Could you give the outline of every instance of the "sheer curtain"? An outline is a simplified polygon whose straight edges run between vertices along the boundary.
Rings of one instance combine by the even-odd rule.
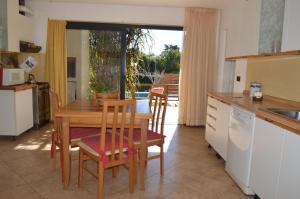
[[[216,85],[217,58],[216,51],[217,38],[218,16],[218,10],[214,9],[198,8],[186,8],[185,12],[184,33],[185,33],[184,37],[183,50],[181,58],[181,66],[179,92],[179,123],[188,125],[189,126],[196,126],[205,125],[206,117],[206,112],[207,94],[208,90],[214,90]]]
[[[66,25],[66,21],[56,20],[48,20],[47,44],[46,51],[46,59],[45,68],[46,78],[50,85],[50,89],[55,92],[60,96],[62,102],[62,106],[66,104],[67,96],[67,58]]]

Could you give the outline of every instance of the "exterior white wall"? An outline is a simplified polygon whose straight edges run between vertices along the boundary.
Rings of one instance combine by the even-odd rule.
[[[82,63],[81,65],[82,60],[81,49],[82,49],[81,42],[81,31],[79,30],[67,30],[67,56],[70,57],[76,57],[76,90],[77,98],[80,99],[81,99],[81,73]]]
[[[89,74],[89,32],[86,30],[82,30],[81,33],[81,73],[81,99],[87,99],[88,95],[88,88],[90,79]]]
[[[90,78],[89,77],[89,42],[88,38],[89,34],[89,31],[85,30],[67,30],[67,56],[70,57],[76,57],[76,89],[77,99],[87,99],[88,95],[88,87]],[[74,79],[70,79],[70,81],[74,82]]]

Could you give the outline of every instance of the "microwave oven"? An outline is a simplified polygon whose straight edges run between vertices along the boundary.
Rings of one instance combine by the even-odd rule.
[[[0,86],[9,86],[13,85],[24,84],[25,82],[25,71],[24,69],[14,68],[0,68]]]

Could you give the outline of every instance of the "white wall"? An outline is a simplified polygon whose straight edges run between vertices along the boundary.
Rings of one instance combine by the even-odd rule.
[[[184,18],[184,8],[151,7],[131,6],[111,5],[84,3],[68,3],[38,2],[34,1],[36,2],[31,2],[30,6],[35,12],[34,18],[35,42],[42,46],[43,51],[45,51],[46,42],[47,26],[47,22],[48,18],[53,19],[58,19],[78,21],[96,22],[125,23],[140,24],[163,25],[167,25],[182,26]]]
[[[78,21],[99,22],[122,23],[142,24],[183,26],[184,22],[184,8],[157,7],[135,6],[114,5],[83,3],[68,3],[46,2],[41,2],[33,1],[30,6],[34,10],[35,14],[33,20],[34,24],[35,42],[42,47],[44,52],[46,44],[47,24],[48,18],[53,19],[58,19]],[[220,31],[226,31],[225,52],[225,57],[252,54],[256,54],[258,51],[259,33],[260,23],[261,0],[227,0],[225,1],[220,1],[220,5],[216,6],[221,9]],[[226,67],[226,63],[220,60],[218,70],[223,72],[223,78],[219,76],[219,85],[224,83],[231,88],[228,83],[233,81],[234,73],[234,69]]]
[[[19,14],[19,1],[17,0],[8,0],[7,3],[7,28],[8,42],[7,47],[8,45],[8,50],[11,51],[19,52],[19,42],[20,40],[24,41],[33,42],[33,38],[34,34],[33,31],[33,26],[32,22],[31,17],[25,16]]]
[[[35,1],[30,3],[30,7],[34,10],[35,14],[33,20],[34,24],[35,42],[42,46],[45,52],[45,46],[47,27],[47,22],[48,18],[53,19],[60,19],[77,21],[100,22],[123,23],[162,25],[166,25],[183,26],[184,22],[184,8],[156,7],[129,6],[119,5],[94,4],[88,3],[68,3],[46,2],[39,2]],[[221,30],[226,30],[227,34],[226,45],[226,56],[233,56],[257,53],[258,46],[261,5],[261,0],[253,0],[249,1],[243,0],[227,0],[220,3],[219,7],[221,10]]]

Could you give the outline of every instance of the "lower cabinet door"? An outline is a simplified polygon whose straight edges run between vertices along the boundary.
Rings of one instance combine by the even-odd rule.
[[[228,141],[229,125],[231,110],[231,106],[221,102],[219,102],[218,105],[218,114],[216,124],[217,144],[215,148],[215,149],[222,157],[226,162],[227,156],[227,149]]]
[[[250,177],[250,186],[259,197],[263,199],[275,199],[277,190],[282,154],[283,145],[285,137],[285,133],[283,129],[264,120],[256,118],[254,138],[252,159]]]
[[[33,127],[33,113],[32,94],[32,89],[28,89],[28,90],[19,91],[15,92],[15,104],[16,124],[16,135],[18,135]]]
[[[216,145],[216,131],[215,126],[214,128],[211,124],[207,123],[206,125],[205,134],[205,138],[208,143],[213,147],[217,146]]]
[[[280,173],[278,191],[278,199],[299,199],[300,197],[300,154],[299,156],[300,148],[300,135],[290,132],[286,131],[286,136],[285,143],[283,149],[282,159]]]

